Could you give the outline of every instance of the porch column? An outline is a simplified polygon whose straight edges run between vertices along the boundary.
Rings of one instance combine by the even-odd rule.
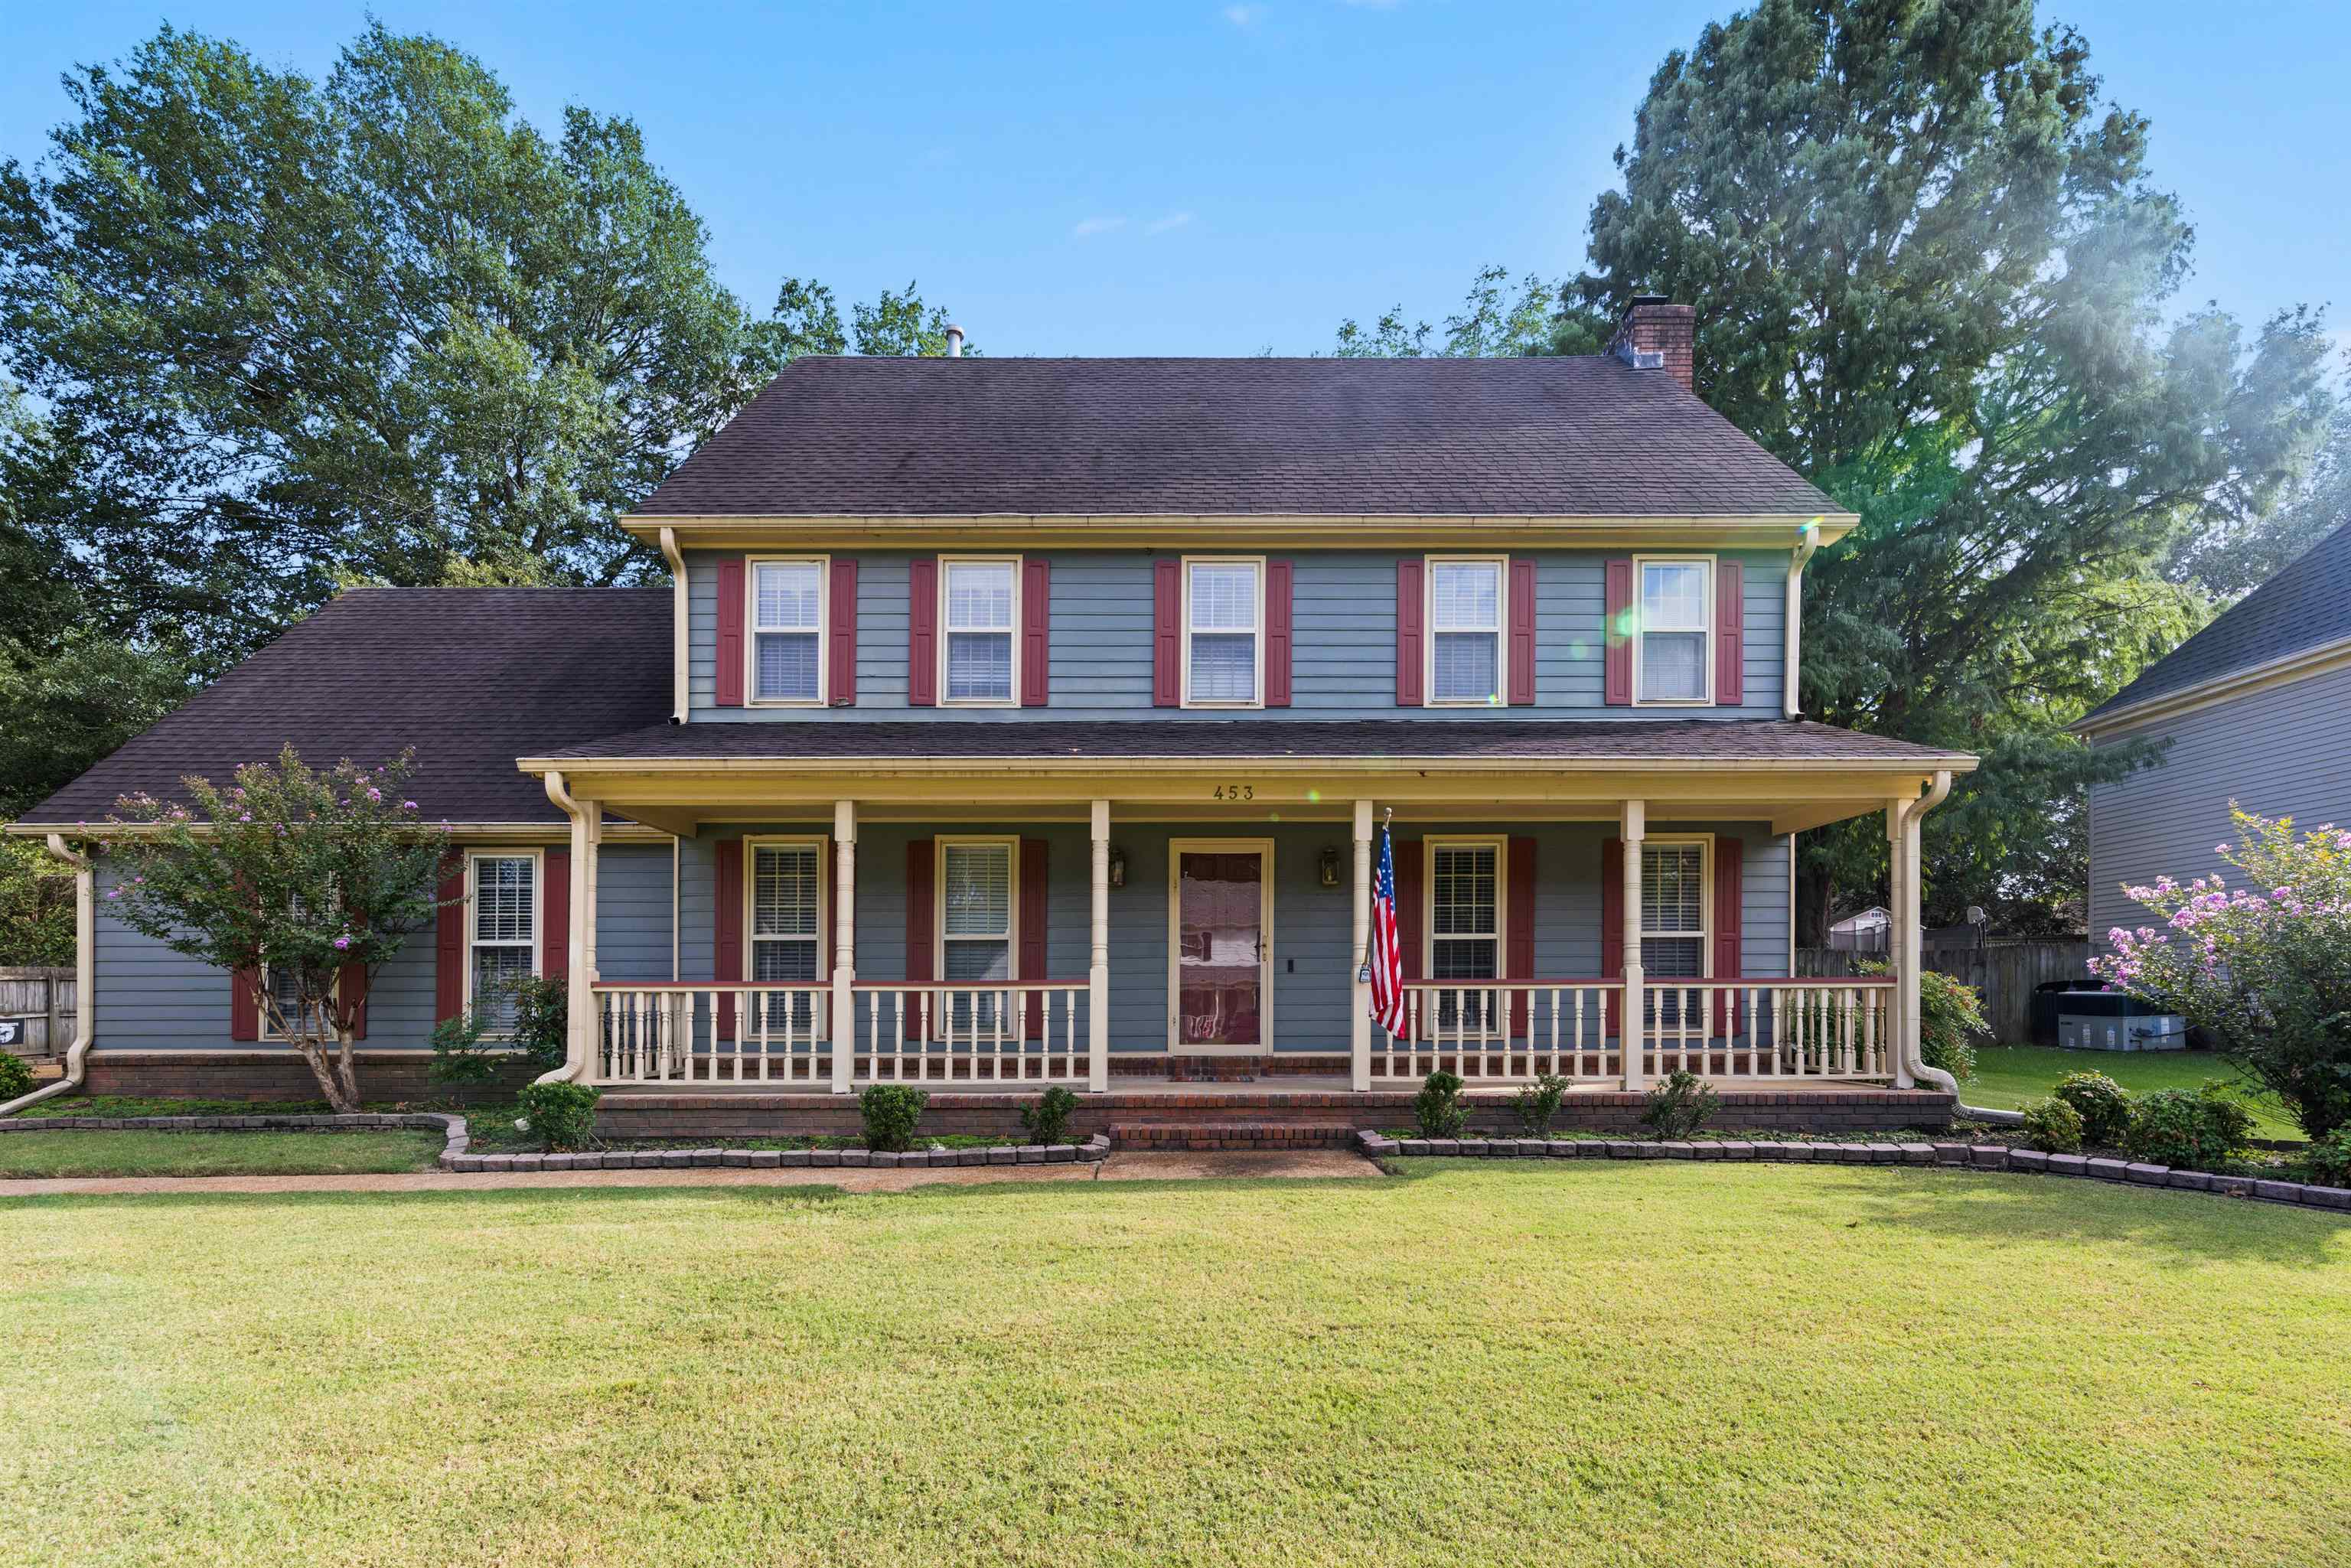
[[[1366,977],[1370,940],[1372,900],[1373,801],[1357,800],[1353,811],[1353,879],[1351,955],[1356,961],[1351,978],[1351,1088],[1357,1092],[1370,1090],[1371,1049],[1370,986]]]
[[[1893,927],[1893,962],[1896,982],[1888,1022],[1888,1045],[1893,1087],[1903,1090],[1916,1086],[1910,1064],[1917,1055],[1920,1030],[1920,970],[1923,964],[1920,875],[1920,810],[1914,800],[1888,803]]]
[[[567,976],[568,1047],[574,1082],[596,1076],[601,1024],[592,987],[597,977],[595,898],[597,883],[597,852],[601,839],[601,802],[590,800],[577,801],[578,811],[571,816],[567,921],[568,972]]]
[[[1623,885],[1623,994],[1620,1010],[1620,1046],[1625,1090],[1638,1091],[1646,1088],[1644,997],[1645,970],[1641,956],[1642,906],[1642,848],[1646,821],[1645,801],[1626,800],[1622,803]]]
[[[846,1094],[853,1089],[855,1037],[854,979],[856,807],[853,800],[836,800],[834,823],[833,963],[831,984],[832,1092]]]
[[[1088,975],[1089,1092],[1104,1092],[1109,1089],[1108,1032],[1110,802],[1104,799],[1091,802],[1090,956]]]

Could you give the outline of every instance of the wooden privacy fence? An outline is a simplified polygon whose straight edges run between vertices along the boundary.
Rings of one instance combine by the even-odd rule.
[[[14,1052],[29,1060],[45,1061],[62,1055],[75,1033],[77,1004],[75,970],[68,967],[0,967],[0,1019],[21,1018],[28,1019],[27,1040]]]
[[[2037,986],[2053,980],[2088,980],[2091,948],[2087,942],[2058,940],[1991,941],[1979,946],[1928,946],[1922,950],[1925,967],[1949,975],[1977,990],[1982,998],[1983,1010],[1997,1041],[2008,1044],[2031,1043],[2031,998]],[[1801,977],[1832,977],[1856,973],[1861,963],[1884,962],[1884,956],[1827,948],[1798,948],[1796,972]]]

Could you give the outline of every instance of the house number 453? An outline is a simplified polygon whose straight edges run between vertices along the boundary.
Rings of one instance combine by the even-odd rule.
[[[1254,785],[1249,783],[1232,783],[1215,786],[1214,800],[1228,801],[1246,801],[1254,800]]]

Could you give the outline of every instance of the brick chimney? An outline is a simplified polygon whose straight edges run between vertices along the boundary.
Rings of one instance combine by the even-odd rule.
[[[1660,369],[1673,375],[1686,390],[1694,390],[1694,306],[1671,304],[1664,296],[1635,295],[1621,319],[1607,350],[1638,369]]]

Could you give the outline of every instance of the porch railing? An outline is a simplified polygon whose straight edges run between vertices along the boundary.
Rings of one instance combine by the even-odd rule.
[[[816,984],[744,984],[627,982],[595,986],[599,1029],[590,1080],[598,1084],[754,1082],[820,1090],[830,1084],[830,988]]]
[[[1656,1077],[1681,1069],[1715,1078],[1866,1080],[1888,1077],[1890,979],[1870,977],[1652,983],[1643,986],[1643,1072]],[[1416,1082],[1439,1068],[1471,1081],[1526,1082],[1545,1074],[1597,1082],[1622,1079],[1621,981],[1610,979],[1407,982],[1405,1030],[1394,1040],[1374,1029],[1371,1078],[1386,1085]]]
[[[1089,990],[1086,980],[1001,982],[977,986],[946,982],[860,982],[853,988],[859,1001],[855,1064],[858,1078],[884,1082],[966,1083],[1044,1082],[1085,1083],[1088,1077],[1088,1035],[1081,1018]]]

